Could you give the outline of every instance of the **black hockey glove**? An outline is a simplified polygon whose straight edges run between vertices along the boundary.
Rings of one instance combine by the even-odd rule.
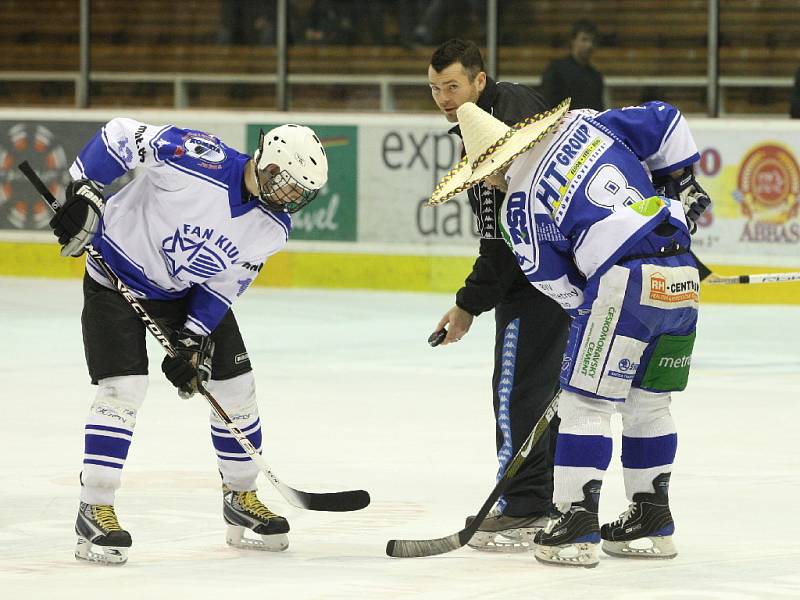
[[[184,328],[174,332],[169,338],[177,354],[172,357],[166,356],[162,363],[162,370],[170,382],[177,387],[182,398],[189,398],[198,391],[201,385],[209,380],[211,374],[214,343],[209,337],[194,333]]]
[[[66,201],[63,207],[59,209],[50,221],[50,225],[62,246],[61,256],[69,256],[78,257],[83,253],[86,245],[90,243],[95,233],[102,214],[103,204],[103,197],[101,193],[90,180],[82,179],[70,182],[66,191]]]
[[[686,216],[690,234],[695,234],[697,227],[697,221],[711,203],[709,196],[696,180],[694,176],[693,168],[689,166],[676,178],[670,175],[655,177],[653,183],[659,195],[681,202]]]

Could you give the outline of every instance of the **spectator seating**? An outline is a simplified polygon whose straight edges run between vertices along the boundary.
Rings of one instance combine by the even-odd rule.
[[[594,62],[606,77],[703,77],[706,73],[707,0],[505,0],[500,4],[501,46],[498,53],[499,73],[506,78],[538,76],[552,58],[565,55],[571,23],[579,16],[596,21],[601,35]],[[112,0],[91,0],[91,69],[101,72],[151,73],[274,74],[277,56],[273,46],[224,46],[217,43],[221,0],[188,0],[174,3],[152,0],[123,3]],[[720,74],[725,77],[790,77],[800,63],[800,46],[796,37],[796,0],[725,0],[720,7]],[[78,71],[79,62],[78,31],[78,3],[71,0],[4,0],[4,15],[0,22],[0,70],[24,73]],[[290,45],[289,66],[290,74],[406,75],[423,77],[432,47],[315,45]],[[70,104],[75,96],[72,83],[0,83],[0,104]],[[233,84],[192,85],[190,101],[208,105],[253,107],[273,97],[274,85],[255,84],[258,93],[244,93]],[[119,95],[146,105],[171,106],[173,89],[167,82],[94,83],[91,93]],[[753,91],[730,89],[726,95],[734,104],[727,111],[784,112],[782,90]],[[322,103],[334,108],[337,98],[350,97],[349,107],[378,108],[374,89],[348,87],[346,93],[332,85],[317,90]],[[670,88],[669,94],[701,107],[705,91],[701,88]],[[416,101],[401,92],[397,106],[414,106]],[[636,91],[615,90],[615,105]],[[294,4],[298,11],[308,10],[309,0]],[[293,98],[298,101],[306,92],[294,89]],[[387,28],[397,27],[388,17]]]

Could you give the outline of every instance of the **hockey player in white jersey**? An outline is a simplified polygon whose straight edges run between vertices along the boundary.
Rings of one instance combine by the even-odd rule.
[[[506,191],[501,217],[503,234],[530,283],[558,302],[573,319],[561,369],[560,427],[556,448],[553,499],[560,513],[534,538],[536,560],[550,564],[590,567],[598,565],[598,546],[612,556],[672,559],[677,553],[672,538],[674,525],[668,502],[668,485],[677,444],[676,428],[670,413],[671,392],[686,388],[700,300],[697,264],[689,252],[691,219],[696,219],[710,201],[690,175],[699,156],[685,120],[676,108],[661,102],[599,113],[591,110],[569,111],[567,102],[510,128],[472,104],[463,105],[458,111],[467,157],[441,180],[429,201],[437,205],[480,180]],[[618,410],[623,420],[622,461],[629,506],[616,522],[598,525],[599,492],[612,454],[610,418]],[[681,179],[679,202],[657,196],[650,177]]]
[[[161,369],[184,397],[194,394],[204,382],[239,429],[261,450],[262,434],[250,361],[231,307],[253,282],[268,257],[285,247],[291,228],[291,214],[312,201],[327,180],[327,160],[324,148],[312,129],[289,123],[262,134],[254,157],[238,152],[208,133],[171,126],[155,126],[120,117],[107,123],[82,150],[69,170],[74,180],[67,188],[66,202],[50,222],[66,256],[79,256],[90,242],[170,337],[178,355],[164,358]],[[120,526],[114,508],[114,499],[149,380],[144,324],[91,259],[87,257],[82,325],[87,368],[97,391],[86,422],[75,557],[104,563],[125,563],[132,536]],[[223,516],[228,526],[227,542],[233,546],[277,551],[288,547],[288,521],[266,508],[254,491],[258,469],[213,412],[209,428],[222,479]],[[115,194],[103,199],[103,187],[136,167],[136,177]],[[246,528],[256,532],[261,538],[244,538]]]

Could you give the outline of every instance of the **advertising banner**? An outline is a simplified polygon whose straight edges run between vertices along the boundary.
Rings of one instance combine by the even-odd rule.
[[[698,253],[707,252],[727,262],[732,261],[740,264],[773,262],[778,258],[793,260],[800,267],[800,216],[798,212],[800,193],[800,130],[780,122],[738,122],[735,127],[721,127],[719,123],[703,121],[691,127],[702,156],[697,171],[699,180],[713,200],[712,205],[700,222],[693,241]]]
[[[291,239],[297,240],[357,241],[357,187],[359,171],[357,158],[359,150],[357,132],[357,127],[352,125],[328,125],[308,124],[320,138],[328,157],[329,176],[328,181],[312,204],[292,215],[293,225]],[[260,129],[267,131],[284,123],[260,123],[247,125],[247,148],[257,149]]]
[[[701,221],[692,242],[699,256],[719,264],[800,264],[800,166],[800,124],[780,121],[761,121],[688,119],[701,155],[697,170],[698,179],[712,198],[712,207]],[[424,205],[436,183],[458,159],[461,144],[458,138],[447,133],[449,125],[443,118],[419,117],[408,121],[392,120],[383,125],[373,123],[359,127],[360,158],[359,241],[419,244],[422,252],[427,245],[474,245],[477,238],[473,218],[465,194],[434,209]]]
[[[57,198],[63,198],[65,186],[70,180],[68,169],[77,154],[104,122],[88,122],[37,120],[22,120],[16,121],[2,120],[0,124],[0,230],[24,230],[33,231],[47,229],[52,213],[17,167],[18,163],[27,160]]]
[[[294,216],[293,240],[363,242],[393,252],[392,247],[402,245],[407,254],[439,254],[454,249],[456,254],[470,253],[479,239],[465,193],[436,209],[424,206],[434,186],[459,158],[461,140],[448,132],[451,126],[441,115],[287,115],[265,114],[262,122],[251,117],[249,124],[232,115],[209,116],[160,114],[149,118],[151,122],[204,121],[196,125],[212,131],[223,128],[230,137],[239,126],[242,145],[251,150],[257,145],[259,131],[286,122],[308,122],[320,136],[329,157],[329,181],[313,204]],[[698,179],[714,200],[693,239],[695,250],[707,263],[795,266],[800,260],[800,123],[782,120],[688,119],[702,157],[697,167]],[[66,170],[76,154],[108,117],[88,112],[96,120],[78,120],[72,115],[62,120],[43,111],[41,119],[15,119],[8,112],[0,122],[0,232],[45,230],[51,214],[15,166],[27,159],[57,197],[62,195],[69,176]]]
[[[420,244],[475,245],[477,238],[474,219],[465,193],[445,204],[434,208],[425,205],[436,183],[459,160],[461,144],[459,137],[447,133],[451,125],[443,118],[418,118],[414,121],[390,120],[385,124],[367,124],[359,127],[361,152],[359,162],[361,176],[359,222],[359,240],[366,242],[396,242]]]

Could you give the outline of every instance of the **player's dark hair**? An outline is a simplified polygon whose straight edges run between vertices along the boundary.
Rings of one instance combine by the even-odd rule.
[[[483,59],[479,48],[474,42],[457,39],[450,39],[439,46],[434,52],[431,58],[430,64],[437,73],[457,62],[461,63],[466,71],[471,83],[481,71],[485,71]]]
[[[597,37],[597,27],[593,21],[586,19],[579,19],[573,23],[572,28],[571,35],[571,39],[575,39],[579,33],[587,33],[593,37]]]

